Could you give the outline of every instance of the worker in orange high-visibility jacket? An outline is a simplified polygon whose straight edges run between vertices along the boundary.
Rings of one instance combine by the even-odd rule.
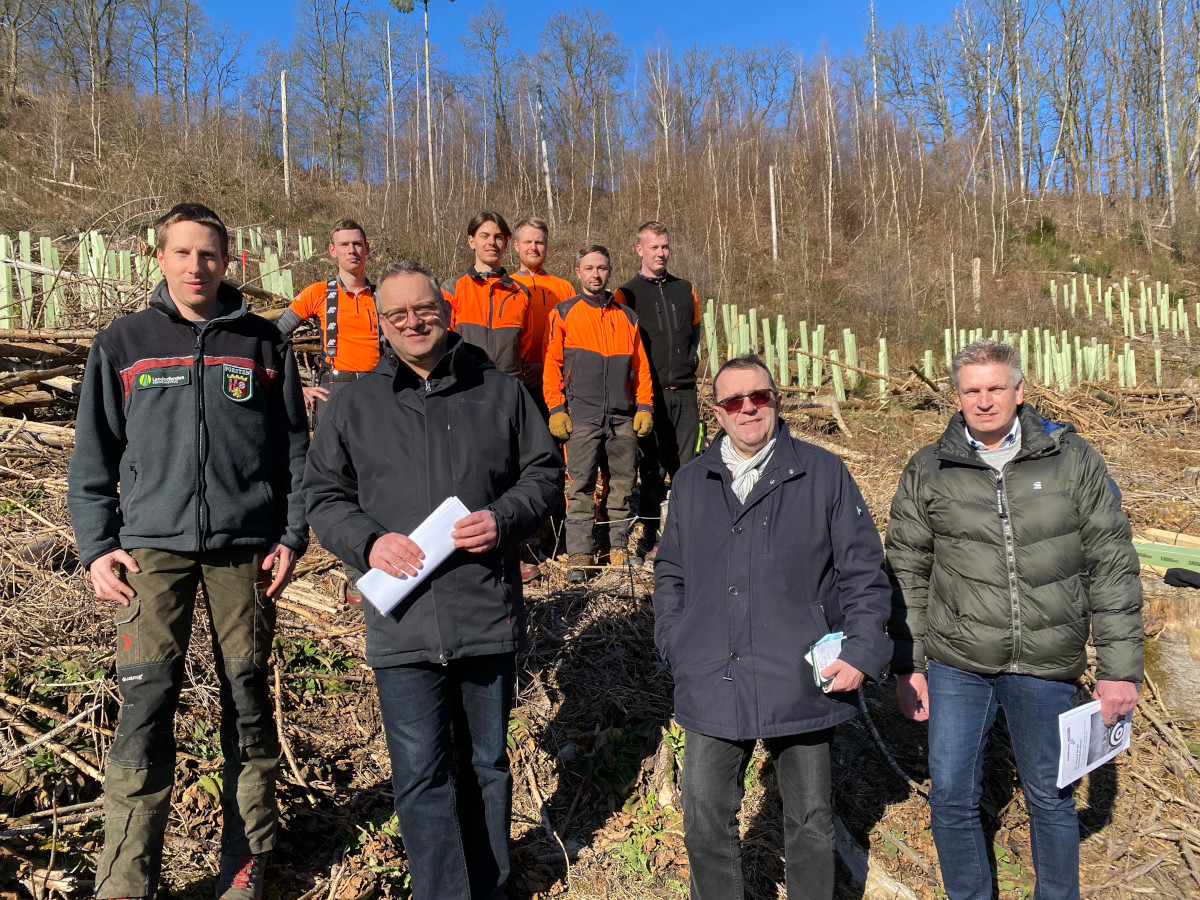
[[[611,535],[610,520],[621,523],[615,543],[610,540],[609,565],[626,564],[631,498],[637,465],[637,440],[653,430],[653,393],[650,364],[642,343],[636,315],[629,307],[617,303],[605,288],[611,273],[611,257],[606,247],[592,244],[578,252],[576,272],[581,285],[581,294],[556,306],[550,314],[543,379],[544,397],[550,412],[550,432],[566,445],[568,479],[565,539],[568,556],[568,581],[582,583],[595,551],[594,525],[596,471],[601,459],[607,459],[610,476],[609,521],[600,523],[602,537]]]
[[[534,392],[540,387],[537,376],[537,355],[530,318],[531,294],[526,286],[515,281],[500,264],[512,232],[502,216],[496,212],[482,211],[472,218],[467,229],[468,245],[475,255],[474,263],[455,283],[452,294],[451,328],[469,342],[482,348],[499,370],[519,378]]]
[[[514,280],[529,288],[531,296],[530,321],[538,370],[537,375],[540,384],[540,370],[544,357],[547,334],[547,324],[551,310],[559,303],[573,298],[578,292],[570,281],[547,273],[545,267],[548,251],[549,225],[540,218],[530,217],[524,219],[515,226],[513,246],[519,260],[519,268],[512,276]],[[542,399],[538,390],[537,402],[541,405]]]

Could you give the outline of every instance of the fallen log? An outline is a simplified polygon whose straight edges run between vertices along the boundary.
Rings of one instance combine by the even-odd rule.
[[[0,417],[0,443],[22,438],[32,443],[62,449],[71,449],[74,445],[74,430],[70,428],[8,417]]]
[[[62,366],[57,368],[47,369],[32,369],[0,378],[0,391],[5,391],[19,386],[40,383],[64,376],[78,375],[81,371],[79,366]]]

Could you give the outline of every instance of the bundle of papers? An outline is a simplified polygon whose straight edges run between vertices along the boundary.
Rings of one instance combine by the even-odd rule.
[[[805,657],[812,667],[815,684],[823,691],[827,693],[834,679],[823,678],[820,673],[839,657],[843,641],[843,632],[837,632],[825,635],[811,646]]]
[[[469,511],[456,496],[451,496],[444,501],[419,525],[408,536],[424,553],[422,565],[415,576],[402,575],[395,576],[374,567],[358,580],[357,587],[379,612],[386,615],[441,565],[455,550],[451,534],[455,522],[469,515]]]

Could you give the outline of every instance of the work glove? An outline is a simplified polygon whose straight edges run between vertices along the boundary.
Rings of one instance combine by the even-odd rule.
[[[649,411],[643,410],[636,413],[633,424],[633,429],[637,437],[642,438],[650,434],[653,428],[653,414]]]
[[[561,442],[566,442],[573,431],[571,420],[568,413],[566,411],[551,414],[548,424],[549,429],[552,435]]]

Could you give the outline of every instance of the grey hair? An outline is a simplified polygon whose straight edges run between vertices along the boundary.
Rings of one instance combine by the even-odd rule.
[[[729,370],[737,370],[760,369],[768,375],[771,390],[778,393],[778,389],[770,369],[762,358],[752,352],[744,355],[731,358],[720,366],[713,378],[713,397],[716,401],[716,384],[721,374]]]
[[[954,356],[951,366],[951,382],[956,394],[959,389],[959,373],[964,366],[997,364],[1007,366],[1012,374],[1013,388],[1022,383],[1023,377],[1020,351],[1009,344],[988,339],[981,339],[966,345]]]
[[[441,287],[434,273],[426,266],[416,261],[409,259],[404,259],[388,263],[379,274],[377,280],[377,287],[383,285],[388,279],[402,275],[420,275],[428,279],[435,299],[439,301],[445,300]]]

